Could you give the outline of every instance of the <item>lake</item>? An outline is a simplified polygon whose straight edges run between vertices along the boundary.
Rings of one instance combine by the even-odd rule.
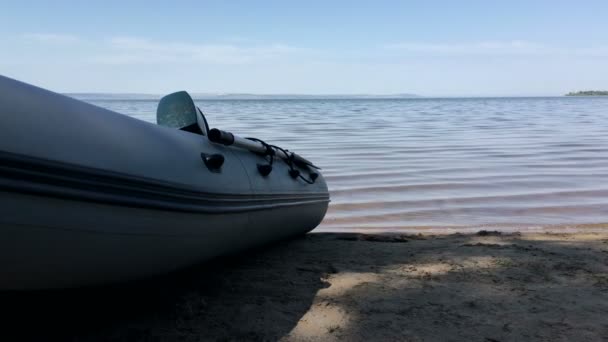
[[[608,97],[549,97],[545,98],[457,98],[278,100],[196,100],[211,126],[227,130],[242,136],[253,136],[294,151],[313,161],[322,168],[331,193],[330,209],[318,231],[372,230],[393,231],[460,231],[485,229],[506,230],[601,229],[608,226]],[[157,100],[97,95],[83,100],[139,119],[154,122]]]

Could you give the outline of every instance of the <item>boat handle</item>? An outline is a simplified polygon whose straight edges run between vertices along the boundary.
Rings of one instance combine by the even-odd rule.
[[[222,166],[225,160],[224,156],[221,154],[211,154],[201,153],[201,157],[204,163],[210,171],[215,171],[219,170]]]

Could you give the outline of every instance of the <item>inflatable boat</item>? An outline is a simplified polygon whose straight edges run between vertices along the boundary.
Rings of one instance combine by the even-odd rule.
[[[169,272],[205,261],[218,256],[309,232],[321,222],[327,210],[329,195],[325,181],[315,165],[297,154],[254,138],[242,138],[225,131],[209,128],[203,114],[186,92],[178,92],[162,98],[158,106],[156,125],[133,118],[5,77],[0,76],[0,290],[67,288],[115,283]]]

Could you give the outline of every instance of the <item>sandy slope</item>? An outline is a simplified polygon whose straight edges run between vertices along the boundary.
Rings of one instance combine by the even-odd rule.
[[[440,235],[436,236],[336,234],[310,234],[302,238],[196,268],[181,274],[120,288],[23,294],[7,293],[0,294],[3,327],[0,334],[29,338],[50,337],[90,341],[104,340],[185,341],[223,340],[337,340],[352,341],[375,340],[436,341],[593,341],[608,340],[608,234],[599,233],[502,235],[491,232],[471,235]]]

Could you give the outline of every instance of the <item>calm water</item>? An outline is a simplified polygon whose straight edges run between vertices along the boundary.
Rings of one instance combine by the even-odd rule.
[[[332,201],[329,211],[319,230],[382,229],[387,230],[438,229],[563,229],[589,226],[599,228],[608,222],[608,98],[494,98],[486,99],[320,100],[214,100],[197,101],[211,126],[231,131],[240,135],[257,137],[298,152],[322,167],[330,189]],[[153,123],[157,102],[153,100],[89,99],[93,103]]]

